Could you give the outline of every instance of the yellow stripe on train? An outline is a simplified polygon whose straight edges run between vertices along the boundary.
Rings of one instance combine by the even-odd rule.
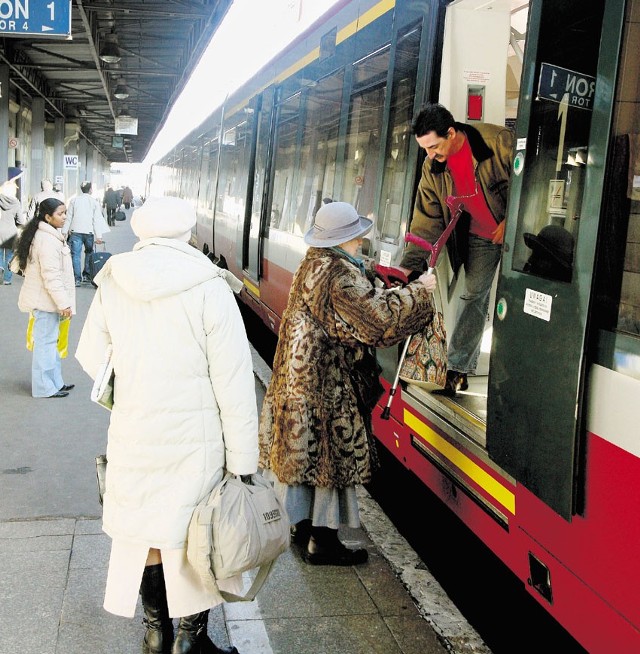
[[[439,435],[425,423],[405,408],[404,413],[404,421],[407,426],[441,455],[472,480],[512,514],[515,515],[515,494],[489,474],[471,459]]]

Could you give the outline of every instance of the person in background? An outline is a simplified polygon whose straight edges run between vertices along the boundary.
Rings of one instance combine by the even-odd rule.
[[[94,379],[110,344],[115,380],[107,449],[108,466],[103,511],[103,530],[113,539],[103,607],[118,616],[133,617],[140,590],[146,625],[142,652],[156,654],[237,653],[236,648],[219,648],[206,637],[209,609],[223,601],[217,590],[201,580],[185,556],[188,527],[194,509],[222,478],[225,470],[241,476],[257,472],[258,450],[258,420],[251,352],[241,315],[224,271],[188,243],[197,216],[188,201],[173,197],[150,197],[132,216],[131,227],[140,240],[130,252],[112,256],[94,280],[98,286],[79,340],[76,356],[85,371]],[[219,581],[220,588],[242,590]],[[174,640],[172,619],[179,618]]]
[[[352,565],[367,562],[367,549],[349,549],[338,538],[339,525],[359,527],[359,514],[355,487],[370,481],[375,457],[371,429],[371,413],[380,395],[379,371],[373,347],[394,345],[421,330],[434,314],[432,293],[436,286],[435,275],[425,273],[404,287],[380,288],[373,284],[375,261],[358,256],[363,237],[372,229],[372,221],[359,215],[353,206],[344,202],[333,202],[322,205],[304,239],[309,247],[295,274],[280,328],[272,375],[263,403],[260,424],[260,464],[266,478],[272,480],[286,507],[291,523],[295,524],[294,541],[302,546],[304,560],[311,565]]]
[[[468,388],[468,374],[475,374],[487,312],[491,287],[501,257],[514,139],[514,133],[504,126],[482,123],[473,126],[456,122],[449,110],[439,104],[428,104],[413,119],[412,130],[419,145],[426,151],[409,231],[433,244],[442,233],[451,219],[447,198],[463,202],[465,211],[446,244],[455,275],[463,264],[465,268],[465,287],[459,301],[455,322],[448,344],[448,369],[445,389],[438,392],[451,396]],[[424,251],[410,243],[405,250],[400,266],[406,273],[423,270]]]
[[[24,280],[19,295],[18,306],[21,311],[33,314],[32,396],[36,398],[60,398],[68,396],[75,384],[64,384],[60,357],[57,345],[61,319],[70,319],[75,312],[76,304],[75,289],[70,251],[61,230],[66,218],[66,206],[56,198],[47,198],[40,203],[35,218],[28,223],[19,239],[16,251],[20,269],[24,271]]]
[[[64,203],[64,197],[62,193],[55,191],[53,185],[49,179],[43,179],[41,182],[41,191],[34,195],[34,196],[29,204],[26,214],[26,223],[33,219],[37,211],[37,207],[42,200],[49,198],[55,198]]]
[[[122,203],[126,209],[130,209],[133,199],[133,193],[130,187],[125,186],[123,190],[122,199]]]
[[[104,194],[103,203],[103,207],[106,208],[108,226],[115,226],[115,216],[118,206],[118,195],[109,182]]]
[[[97,200],[92,197],[92,183],[85,180],[81,185],[81,194],[72,199],[69,205],[67,219],[62,233],[68,234],[68,240],[71,251],[75,281],[75,286],[80,286],[82,281],[90,282],[89,255],[93,252],[94,244],[102,244],[102,226],[104,222],[100,205]],[[82,252],[83,246],[85,255],[83,269],[82,265]]]
[[[9,269],[9,263],[13,255],[14,245],[20,229],[24,223],[20,201],[16,198],[17,186],[14,180],[9,180],[0,185],[0,268],[3,280],[3,285],[11,285],[13,272]]]

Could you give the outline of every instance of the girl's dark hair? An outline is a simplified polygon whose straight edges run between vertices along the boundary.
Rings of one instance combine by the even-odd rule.
[[[48,198],[43,200],[37,205],[34,218],[27,224],[19,238],[15,251],[19,264],[21,270],[25,270],[32,242],[40,222],[45,220],[45,215],[52,215],[57,208],[65,203],[56,198]]]

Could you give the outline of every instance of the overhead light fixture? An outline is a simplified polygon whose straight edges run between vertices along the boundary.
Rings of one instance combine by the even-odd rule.
[[[121,57],[121,53],[118,44],[116,34],[112,32],[105,35],[103,44],[100,51],[99,58],[106,63],[112,64],[120,61]]]
[[[130,94],[127,86],[121,77],[118,81],[113,93],[114,97],[119,100],[123,100],[129,97]]]

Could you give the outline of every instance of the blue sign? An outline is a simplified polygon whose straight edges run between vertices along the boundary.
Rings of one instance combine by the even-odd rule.
[[[12,36],[21,37],[29,35],[71,37],[71,10],[72,0],[21,0],[1,0],[0,5],[0,35],[5,36]]]
[[[560,103],[567,97],[567,106],[579,108],[591,111],[593,107],[593,100],[595,93],[595,87],[596,79],[591,76],[546,63],[541,64],[538,92],[538,98]]]

